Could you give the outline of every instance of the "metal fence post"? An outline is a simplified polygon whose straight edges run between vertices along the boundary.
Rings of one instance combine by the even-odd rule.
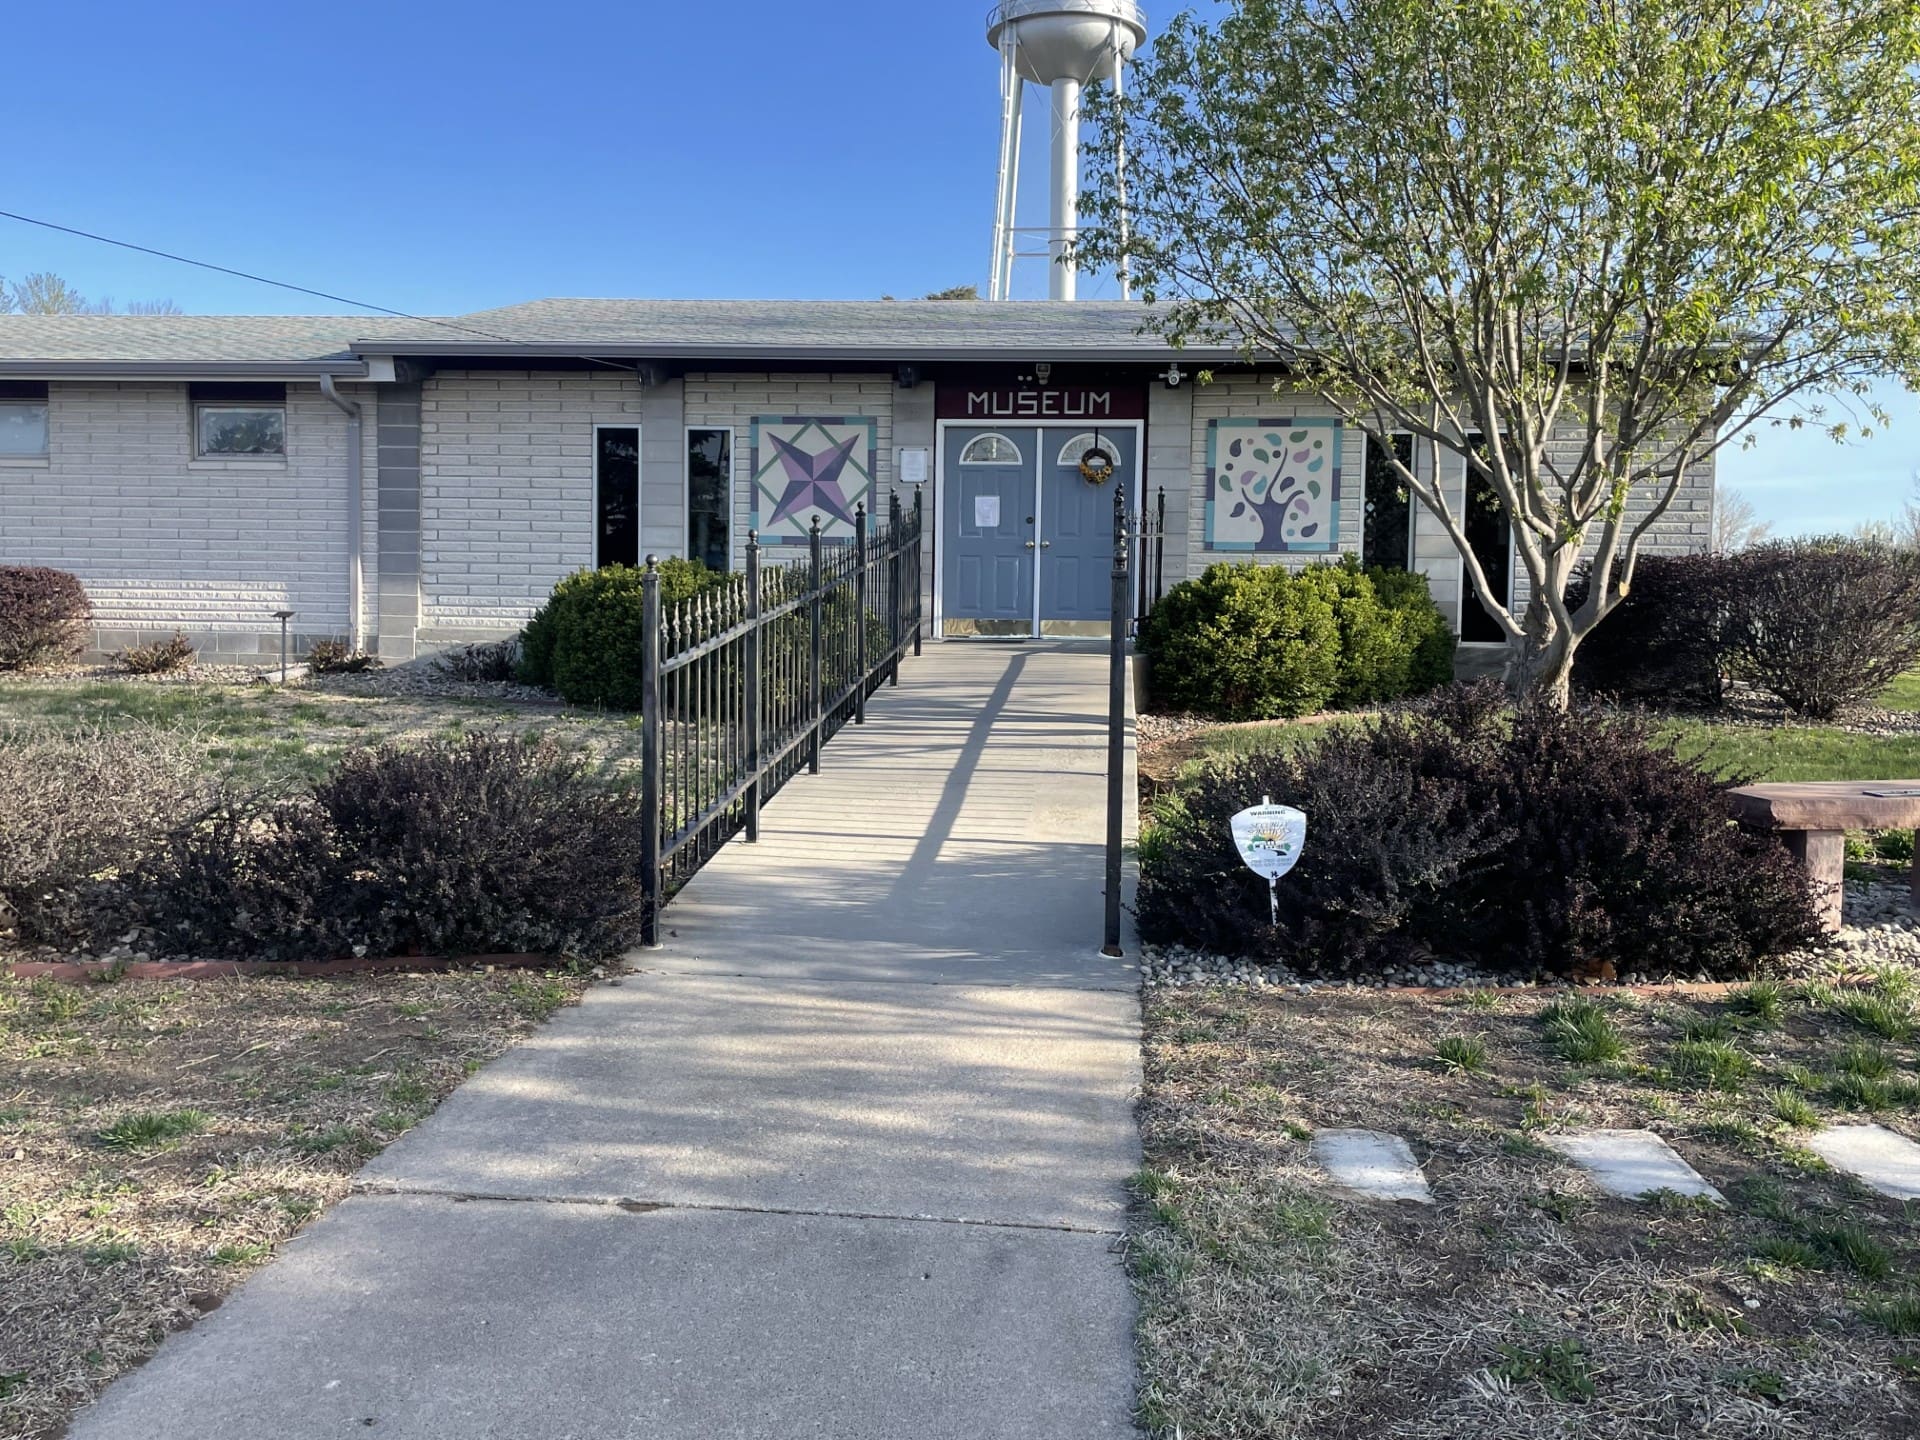
[[[902,512],[897,491],[890,491],[887,536],[888,563],[889,683],[898,686],[901,643],[902,604],[900,589],[902,568],[901,551],[903,541]]]
[[[746,630],[743,649],[743,722],[746,760],[749,782],[744,793],[744,823],[748,843],[758,842],[760,829],[762,728],[761,709],[762,628],[761,623],[761,572],[760,549],[756,530],[749,529],[746,550]]]
[[[856,504],[855,523],[855,559],[854,608],[856,628],[855,647],[856,680],[854,721],[856,725],[864,724],[869,662],[867,597],[869,552],[867,532],[867,511],[862,500]]]
[[[916,485],[913,502],[913,522],[912,531],[914,551],[914,559],[912,565],[913,591],[912,607],[913,623],[913,652],[917,659],[921,654],[921,635],[922,621],[920,591],[921,569],[921,546],[923,542],[923,520],[922,489]]]
[[[1124,490],[1116,485],[1114,499],[1114,532],[1111,598],[1108,739],[1107,769],[1108,773],[1104,936],[1102,953],[1115,957],[1121,956],[1123,819],[1124,813],[1126,648],[1131,596],[1128,569],[1129,540]]]
[[[808,690],[811,726],[808,754],[809,773],[818,774],[820,766],[821,734],[824,720],[821,689],[822,627],[823,543],[820,517],[815,513],[809,535],[810,563],[810,597],[809,601],[810,641]]]
[[[657,556],[648,555],[643,580],[643,630],[641,658],[642,728],[642,847],[644,915],[641,942],[645,948],[658,948],[664,889],[661,863],[663,736],[661,706],[661,596]]]

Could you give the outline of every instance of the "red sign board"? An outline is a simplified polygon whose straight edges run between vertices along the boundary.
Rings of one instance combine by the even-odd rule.
[[[1104,384],[1051,387],[1027,383],[985,380],[939,384],[936,395],[936,414],[939,419],[976,421],[985,424],[1007,424],[1025,421],[1083,421],[1091,423],[1114,420],[1144,420],[1147,406],[1144,389],[1138,385]]]

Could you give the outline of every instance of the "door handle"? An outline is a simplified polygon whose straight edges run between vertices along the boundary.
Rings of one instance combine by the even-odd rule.
[[[1036,549],[1035,541],[1031,540],[1024,541],[1024,548],[1031,550]]]
[[[1043,549],[1047,548],[1051,548],[1052,541],[1041,541],[1039,548]]]

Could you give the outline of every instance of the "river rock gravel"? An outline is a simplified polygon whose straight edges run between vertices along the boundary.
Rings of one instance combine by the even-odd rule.
[[[1148,988],[1217,985],[1294,988],[1299,990],[1409,987],[1435,989],[1525,985],[1548,986],[1568,983],[1561,977],[1544,974],[1524,978],[1482,970],[1465,963],[1448,962],[1392,967],[1379,973],[1350,977],[1300,974],[1286,966],[1206,953],[1189,947],[1147,945],[1139,951],[1143,983]],[[1898,879],[1849,879],[1843,899],[1843,925],[1832,945],[1789,954],[1769,968],[1768,974],[1795,977],[1856,973],[1889,966],[1920,971],[1920,916],[1914,909],[1904,875]],[[1703,982],[1715,978],[1704,973],[1663,975],[1628,971],[1613,983]]]

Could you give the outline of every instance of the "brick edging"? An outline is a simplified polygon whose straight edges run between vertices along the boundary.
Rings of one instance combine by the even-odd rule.
[[[47,978],[70,983],[95,983],[124,980],[204,980],[233,977],[261,978],[266,977],[315,978],[374,973],[435,972],[478,967],[507,968],[548,968],[558,963],[554,957],[540,954],[485,954],[449,956],[352,957],[320,961],[196,962],[9,962],[4,972],[18,979]]]

